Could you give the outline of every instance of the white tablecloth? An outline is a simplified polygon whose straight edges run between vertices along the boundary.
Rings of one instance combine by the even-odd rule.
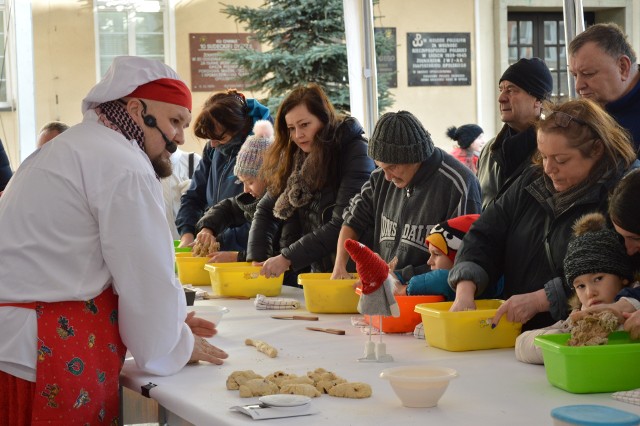
[[[240,398],[237,391],[227,391],[225,384],[227,376],[235,370],[253,369],[257,374],[266,375],[279,370],[300,375],[320,367],[333,372],[351,381],[361,381],[370,384],[373,390],[373,397],[361,400],[336,398],[326,395],[313,399],[312,403],[321,413],[310,416],[260,421],[266,424],[291,424],[318,425],[322,424],[371,426],[387,424],[416,425],[538,425],[551,424],[550,409],[560,406],[578,404],[600,404],[635,413],[640,415],[640,407],[613,400],[610,394],[572,394],[554,387],[547,381],[544,366],[523,364],[516,360],[512,349],[460,352],[450,352],[427,346],[425,342],[408,335],[383,335],[382,339],[394,363],[363,363],[356,360],[363,355],[367,336],[351,325],[351,315],[319,315],[319,321],[280,320],[269,318],[274,314],[308,314],[304,309],[281,311],[256,310],[252,300],[203,300],[195,304],[214,304],[228,307],[231,311],[225,315],[212,342],[230,354],[222,367],[203,363],[186,367],[179,373],[168,378],[142,374],[131,360],[127,360],[121,376],[121,385],[141,393],[141,386],[151,382],[157,385],[149,395],[168,410],[196,425],[234,425],[255,423],[248,416],[228,410],[230,406],[254,403],[258,398]],[[459,377],[453,380],[436,408],[403,408],[386,380],[380,379],[379,374],[384,368],[411,364],[433,364],[457,369]],[[270,358],[244,343],[246,338],[260,339],[276,347],[280,354],[275,358]],[[305,330],[306,326],[344,329],[347,333],[343,336]],[[303,301],[302,290],[284,287],[282,295]],[[372,336],[377,343],[379,336]]]

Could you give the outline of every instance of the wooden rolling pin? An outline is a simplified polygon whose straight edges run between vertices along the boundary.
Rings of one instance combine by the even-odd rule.
[[[346,334],[345,330],[326,328],[310,327],[306,327],[306,329],[314,331],[318,331],[333,334],[340,335],[344,335]]]

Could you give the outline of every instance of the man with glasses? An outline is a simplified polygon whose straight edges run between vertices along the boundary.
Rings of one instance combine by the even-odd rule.
[[[636,153],[640,154],[640,92],[640,73],[636,55],[625,34],[615,23],[593,25],[574,38],[569,45],[569,70],[575,78],[575,87],[577,92],[581,97],[590,99],[600,104],[619,124],[630,132]]]
[[[549,98],[553,87],[552,75],[544,62],[536,57],[529,59],[523,58],[508,67],[499,80],[499,94],[498,98],[501,120],[505,123],[498,135],[487,143],[481,152],[478,164],[478,176],[482,192],[482,205],[483,211],[492,201],[499,198],[530,162],[531,156],[536,148],[536,134],[533,126],[540,116],[542,101]]]

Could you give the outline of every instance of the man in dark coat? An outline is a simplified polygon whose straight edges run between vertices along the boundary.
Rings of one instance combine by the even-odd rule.
[[[531,156],[536,149],[536,135],[533,125],[540,115],[543,100],[548,99],[553,87],[553,80],[547,65],[540,58],[523,58],[506,69],[499,81],[499,102],[501,119],[505,124],[496,137],[489,141],[482,150],[478,163],[478,173],[482,194],[482,206],[483,210],[493,201],[500,197],[531,162]]]

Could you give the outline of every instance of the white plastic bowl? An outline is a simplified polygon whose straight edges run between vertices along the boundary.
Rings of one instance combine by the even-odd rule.
[[[187,312],[194,311],[196,312],[196,316],[207,320],[213,322],[217,327],[221,321],[224,314],[230,311],[228,308],[221,306],[197,305],[187,307]]]
[[[404,407],[418,408],[435,407],[449,385],[450,380],[458,376],[457,371],[453,369],[444,367],[421,365],[409,366],[397,367],[386,369],[381,372],[380,377],[389,381],[394,391],[402,403]]]

